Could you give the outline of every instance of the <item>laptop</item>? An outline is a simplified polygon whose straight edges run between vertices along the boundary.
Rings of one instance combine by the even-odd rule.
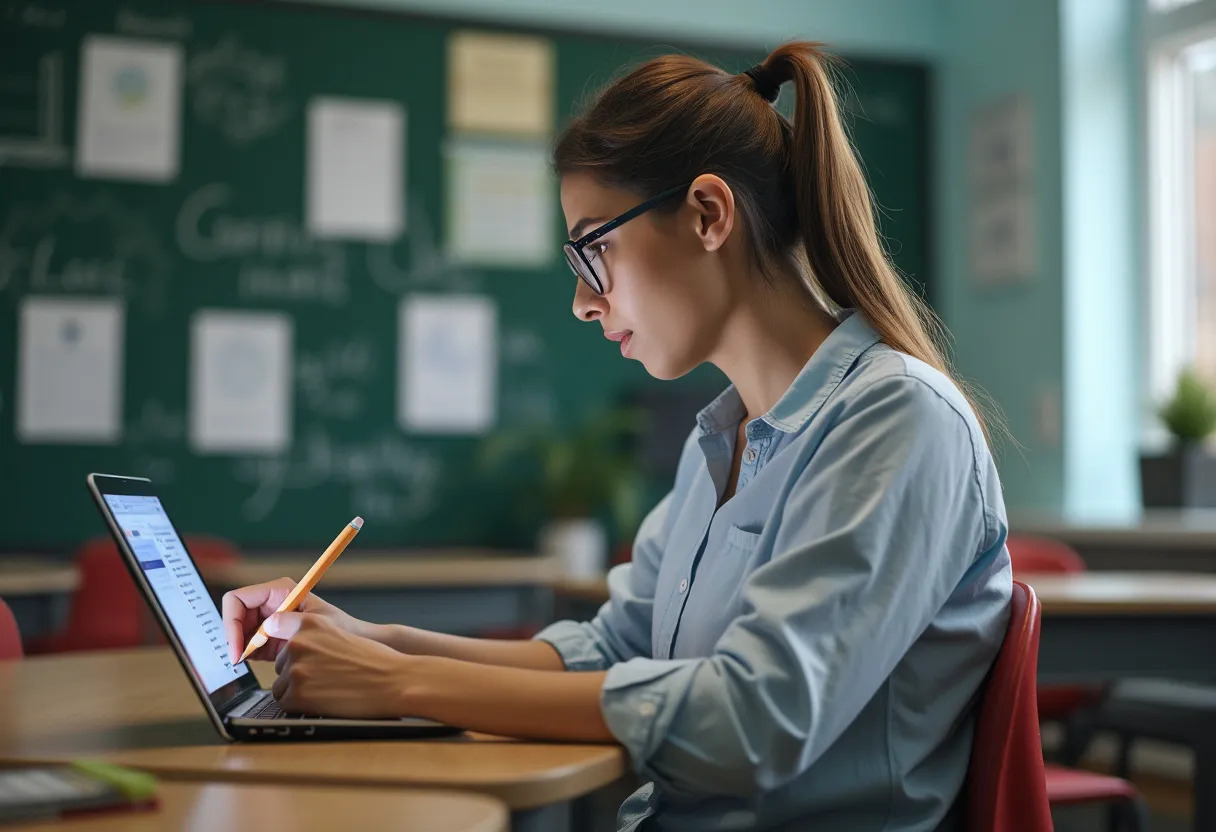
[[[397,719],[352,719],[283,713],[269,690],[262,688],[246,662],[232,664],[218,609],[148,478],[93,474],[88,475],[87,485],[135,582],[151,608],[216,730],[225,740],[274,741],[399,739],[432,737],[458,733],[461,729],[428,719],[405,717]]]

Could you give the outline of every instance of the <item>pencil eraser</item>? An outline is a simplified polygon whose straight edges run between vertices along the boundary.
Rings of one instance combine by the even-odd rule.
[[[363,519],[357,516],[351,521],[350,525],[357,530],[361,530],[363,523]]]

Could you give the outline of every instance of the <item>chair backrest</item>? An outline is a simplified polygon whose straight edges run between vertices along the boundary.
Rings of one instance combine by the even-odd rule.
[[[205,564],[222,564],[226,565],[240,562],[242,558],[240,550],[230,541],[224,538],[209,535],[197,534],[185,534],[182,542],[192,558],[200,567]]]
[[[1053,827],[1047,796],[1036,700],[1037,659],[1040,635],[1040,604],[1031,587],[1014,580],[1009,622],[1004,642],[987,680],[981,697],[966,787],[967,829],[973,832],[1052,832]]]
[[[1029,573],[1078,573],[1086,570],[1086,563],[1077,551],[1069,545],[1055,539],[1026,535],[1010,535],[1006,543],[1009,553],[1014,574]]]
[[[66,649],[90,649],[139,646],[140,642],[141,620],[144,604],[113,540],[109,536],[90,539],[78,550],[75,561],[80,574],[80,583],[71,601],[66,628]]]
[[[14,615],[6,602],[0,597],[0,660],[14,660],[23,658],[23,650],[21,636]]]

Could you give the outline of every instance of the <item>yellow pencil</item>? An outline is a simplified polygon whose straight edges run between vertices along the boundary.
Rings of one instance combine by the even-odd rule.
[[[276,613],[294,611],[302,600],[317,584],[326,571],[344,550],[362,527],[363,521],[361,517],[356,517],[345,527],[278,607]],[[264,630],[263,625],[259,627],[242,654],[238,662],[244,661],[250,654],[268,642],[268,636]]]

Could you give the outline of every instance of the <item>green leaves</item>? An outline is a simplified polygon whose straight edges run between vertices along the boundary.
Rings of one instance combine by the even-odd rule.
[[[1191,368],[1181,372],[1173,397],[1160,408],[1158,414],[1169,431],[1183,444],[1201,442],[1216,429],[1216,395]]]
[[[548,517],[581,517],[594,516],[605,510],[610,512],[620,534],[631,535],[641,519],[646,492],[646,481],[630,447],[630,441],[640,435],[647,425],[648,414],[639,408],[621,408],[598,413],[570,430],[551,425],[527,430],[500,432],[489,437],[482,446],[481,465],[485,471],[497,471],[510,464],[522,470],[536,470],[539,474],[541,511]]]

